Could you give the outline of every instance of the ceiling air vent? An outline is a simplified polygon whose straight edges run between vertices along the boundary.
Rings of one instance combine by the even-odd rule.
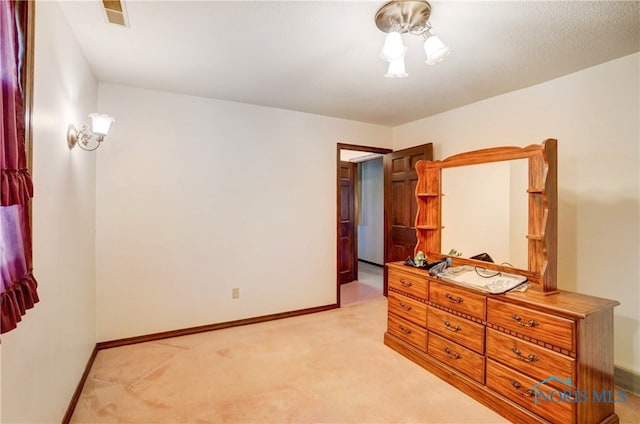
[[[123,4],[120,0],[104,0],[102,1],[108,22],[119,25],[128,27],[128,22],[126,14],[126,10]]]

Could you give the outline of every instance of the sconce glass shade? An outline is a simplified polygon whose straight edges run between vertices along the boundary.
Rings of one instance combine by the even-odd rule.
[[[443,43],[436,35],[432,35],[429,31],[427,37],[425,40],[424,45],[425,53],[427,57],[426,62],[429,65],[433,65],[441,61],[450,54],[450,48]]]
[[[405,68],[404,57],[398,59],[390,61],[387,72],[384,76],[387,78],[404,78],[408,77],[408,73],[406,73]]]
[[[73,124],[69,124],[67,132],[67,143],[69,148],[72,149],[77,145],[82,149],[88,151],[93,151],[98,148],[108,133],[111,125],[116,120],[107,114],[92,113],[88,115],[92,120],[92,127],[91,131],[85,123],[79,131]]]
[[[383,47],[381,54],[382,58],[389,62],[403,58],[405,56],[407,49],[404,45],[400,32],[392,31],[387,34]]]
[[[111,124],[116,120],[109,115],[96,113],[92,113],[88,116],[92,119],[92,132],[96,135],[104,137],[108,134]]]

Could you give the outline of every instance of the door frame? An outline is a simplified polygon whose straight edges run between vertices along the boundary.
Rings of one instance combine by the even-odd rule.
[[[341,143],[337,143],[336,168],[336,266],[336,277],[337,306],[341,307],[340,282],[340,267],[339,267],[341,255],[340,226],[341,195],[340,191],[341,187],[340,162],[341,150],[351,150],[372,153],[387,154],[392,152],[393,150],[388,148],[384,148]],[[355,229],[356,235],[357,233],[357,229]],[[386,249],[385,245],[382,249]],[[387,204],[383,201],[385,205]]]

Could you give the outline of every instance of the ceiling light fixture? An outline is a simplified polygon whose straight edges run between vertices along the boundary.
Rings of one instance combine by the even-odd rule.
[[[375,17],[376,26],[382,31],[387,33],[381,55],[389,64],[388,70],[384,77],[395,78],[403,78],[408,76],[405,70],[404,60],[407,50],[402,41],[402,33],[408,33],[424,37],[424,48],[427,59],[426,63],[431,66],[441,61],[450,53],[450,48],[443,43],[439,38],[432,33],[432,28],[429,20],[431,13],[431,6],[427,0],[393,0],[386,3],[379,8]]]
[[[88,116],[92,119],[92,130],[90,130],[86,124],[78,131],[73,124],[69,124],[67,135],[67,142],[70,149],[71,149],[77,145],[82,149],[88,151],[92,151],[97,149],[108,133],[111,125],[115,120],[110,115],[96,113],[92,113]],[[92,140],[94,140],[93,147],[89,147]]]

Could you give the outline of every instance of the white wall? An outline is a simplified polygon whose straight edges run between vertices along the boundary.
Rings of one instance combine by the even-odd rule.
[[[70,152],[65,141],[68,123],[80,124],[87,121],[86,115],[96,109],[98,86],[57,4],[52,2],[38,2],[36,10],[34,106],[33,117],[33,175],[35,191],[33,202],[33,245],[34,273],[38,281],[40,302],[28,312],[17,328],[2,336],[2,423],[23,422],[60,422],[95,344],[95,240],[94,232],[95,210],[95,154],[76,150]]]
[[[384,263],[384,182],[382,158],[365,161],[360,163],[361,169],[361,178],[362,204],[359,206],[362,208],[361,221],[358,226],[358,258],[381,265]]]
[[[116,122],[97,159],[97,331],[101,341],[332,304],[336,301],[336,146],[338,142],[387,148],[391,143],[391,128],[290,111],[100,83],[99,109],[115,115]],[[231,300],[232,288],[240,288],[240,299]]]
[[[559,210],[559,288],[620,300],[621,305],[615,309],[615,364],[640,373],[640,240],[640,54],[635,54],[538,85],[394,128],[394,150],[419,144],[428,139],[434,141],[434,157],[438,159],[460,152],[499,145],[523,146],[540,142],[547,138],[558,138]]]

